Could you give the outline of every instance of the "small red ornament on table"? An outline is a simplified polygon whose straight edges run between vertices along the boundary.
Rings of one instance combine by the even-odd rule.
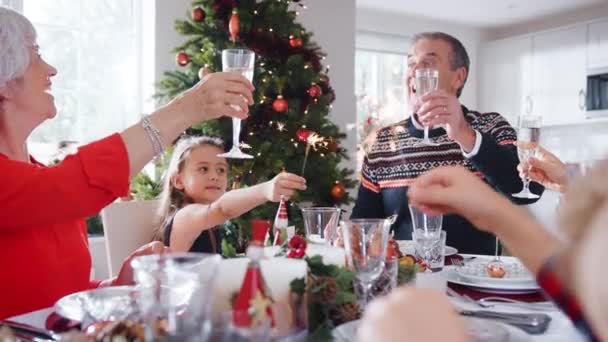
[[[273,102],[272,107],[275,112],[280,113],[284,113],[288,111],[288,104],[287,100],[284,99],[282,95],[278,95],[276,99]]]
[[[317,84],[313,83],[312,83],[311,87],[308,89],[308,93],[311,98],[317,98],[321,96],[322,94],[322,89]]]
[[[240,21],[237,10],[233,9],[231,17],[229,21],[229,34],[230,32],[232,42],[235,43],[238,37],[240,30]]]
[[[506,274],[506,270],[503,264],[494,264],[490,262],[487,266],[487,272],[490,277],[495,278],[503,278]]]
[[[289,249],[290,248],[286,256],[289,258],[295,258],[300,259],[304,257],[305,256],[307,244],[306,240],[301,237],[297,235],[295,235],[289,240],[288,245]]]
[[[185,66],[190,62],[190,58],[189,56],[186,52],[182,51],[176,55],[176,63],[180,66],[184,67]]]
[[[200,7],[197,7],[192,10],[192,20],[195,22],[202,22],[205,20],[206,14],[204,10]]]

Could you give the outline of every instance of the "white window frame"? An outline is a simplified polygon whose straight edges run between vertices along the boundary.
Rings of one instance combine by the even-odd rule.
[[[128,101],[135,101],[135,110],[140,118],[144,113],[153,111],[156,105],[153,96],[155,90],[154,86],[155,82],[155,16],[156,10],[154,1],[142,0],[136,0],[134,4],[135,44],[135,50],[136,60],[141,61],[133,71],[137,80],[136,98]],[[24,8],[24,1],[36,1],[34,0],[0,0],[0,5],[8,6],[22,13]],[[41,161],[48,161],[44,158],[50,156],[41,156]],[[103,132],[109,135],[113,132]],[[89,141],[82,141],[79,143],[86,143]],[[91,1],[100,1],[98,0],[88,0]],[[120,115],[116,112],[115,115]]]

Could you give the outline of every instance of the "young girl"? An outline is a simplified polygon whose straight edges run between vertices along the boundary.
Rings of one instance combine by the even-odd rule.
[[[176,146],[166,174],[164,186],[161,196],[160,215],[163,223],[159,236],[172,251],[184,251],[215,253],[221,253],[221,231],[215,228],[226,221],[236,217],[268,201],[278,202],[281,196],[291,197],[296,190],[306,190],[306,182],[304,178],[288,173],[283,172],[270,181],[250,187],[226,192],[228,177],[228,165],[225,158],[218,157],[224,150],[222,141],[216,138],[206,137],[187,137],[180,139]]]

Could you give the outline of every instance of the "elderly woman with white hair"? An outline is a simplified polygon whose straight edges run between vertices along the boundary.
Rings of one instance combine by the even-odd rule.
[[[207,75],[195,86],[126,130],[81,147],[77,153],[68,157],[59,165],[48,168],[28,153],[27,140],[31,132],[46,120],[55,117],[56,109],[51,91],[51,80],[58,72],[42,58],[36,40],[36,32],[30,21],[20,14],[6,7],[0,7],[0,173],[3,185],[0,194],[0,247],[0,319],[53,305],[62,296],[95,286],[124,284],[133,281],[130,267],[126,261],[117,278],[100,283],[90,281],[91,258],[88,251],[85,218],[100,211],[103,207],[128,192],[130,179],[136,175],[147,162],[162,152],[166,145],[192,124],[218,117],[222,114],[243,118],[247,117],[248,105],[253,104],[252,91],[254,85],[237,73],[216,73]],[[136,254],[162,252],[162,245],[156,242],[140,250]],[[114,116],[121,113],[107,113]]]
[[[418,178],[411,187],[408,196],[412,203],[428,213],[457,213],[466,217],[480,229],[496,234],[515,256],[519,257],[529,270],[535,274],[538,282],[545,292],[570,318],[578,330],[590,340],[608,340],[608,278],[605,265],[608,255],[608,181],[605,176],[608,171],[608,160],[600,162],[570,187],[560,210],[560,228],[567,234],[567,241],[560,241],[533,219],[525,210],[514,205],[462,168],[456,167],[438,168]],[[413,341],[433,341],[438,340],[467,341],[463,325],[445,295],[433,291],[402,288],[386,298],[371,304],[359,331],[360,340],[390,341],[399,336],[407,336]]]

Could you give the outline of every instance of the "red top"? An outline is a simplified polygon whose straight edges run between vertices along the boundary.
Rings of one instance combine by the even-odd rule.
[[[64,295],[96,286],[96,282],[90,282],[91,258],[89,253],[85,218],[95,214],[118,197],[127,193],[129,186],[129,163],[126,148],[120,135],[116,134],[81,147],[78,153],[67,157],[60,165],[48,167],[33,160],[33,164],[11,160],[0,153],[0,180],[2,184],[0,195],[0,319],[51,306]]]

